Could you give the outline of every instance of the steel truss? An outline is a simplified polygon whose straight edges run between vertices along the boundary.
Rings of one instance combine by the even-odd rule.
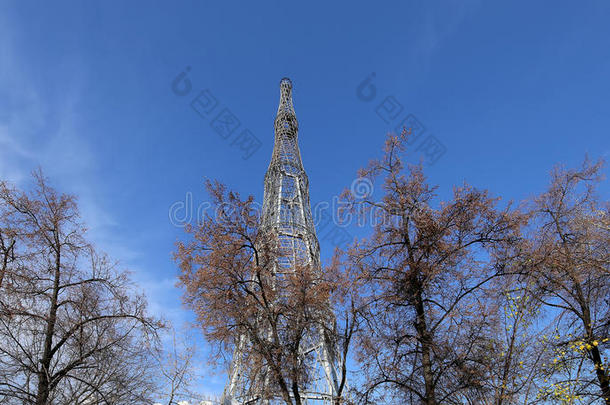
[[[274,124],[275,140],[272,158],[264,179],[264,197],[261,221],[261,232],[273,232],[286,254],[279,258],[275,270],[278,274],[294,271],[295,267],[306,265],[314,271],[321,272],[319,244],[316,234],[310,204],[308,179],[303,166],[298,145],[298,125],[292,99],[292,82],[287,77],[280,80],[280,100]],[[302,404],[320,405],[334,404],[339,384],[338,378],[340,366],[335,346],[322,329],[309,331],[300,350],[312,379],[305,387],[300,387]],[[267,399],[263,399],[262,387],[266,386],[265,381],[252,381],[251,373],[246,373],[242,360],[247,355],[249,343],[244,333],[239,339],[234,350],[232,363],[222,400],[223,405],[260,404],[273,404],[282,402],[279,394],[267,395]],[[334,319],[330,305],[328,309],[329,319]],[[259,379],[269,378],[262,373]]]

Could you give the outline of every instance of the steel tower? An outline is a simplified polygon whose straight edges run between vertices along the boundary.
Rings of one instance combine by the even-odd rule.
[[[286,254],[279,258],[275,271],[279,273],[289,272],[297,265],[309,265],[316,271],[321,272],[319,245],[314,226],[310,204],[308,179],[303,166],[298,145],[298,125],[292,101],[292,82],[287,77],[280,80],[280,100],[274,124],[275,140],[271,161],[264,179],[264,197],[261,221],[261,232],[273,232]],[[339,366],[335,347],[325,335],[323,331],[319,330],[310,334],[300,349],[302,354],[315,360],[308,362],[313,380],[307,387],[300,387],[302,404],[333,404],[339,386],[338,377]],[[240,360],[247,349],[246,339],[243,335],[236,346],[227,383],[223,395],[223,404],[271,404],[282,398],[277,394],[277,400],[262,400],[250,381],[246,381]],[[329,304],[328,313],[333,314]]]

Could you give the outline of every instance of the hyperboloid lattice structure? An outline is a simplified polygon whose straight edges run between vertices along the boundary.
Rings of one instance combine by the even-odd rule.
[[[278,260],[275,269],[278,275],[294,271],[295,266],[306,266],[316,272],[320,272],[320,261],[319,244],[316,234],[310,204],[308,178],[302,164],[298,143],[298,125],[292,101],[292,82],[287,77],[280,81],[280,101],[274,124],[275,140],[271,161],[264,180],[264,198],[261,222],[261,231],[274,233],[284,252]],[[339,363],[334,345],[321,329],[309,332],[300,348],[300,354],[306,359],[303,363],[312,379],[303,387],[299,387],[301,400],[305,404],[333,404],[337,394]],[[244,368],[242,359],[247,353],[248,347],[247,338],[242,336],[234,352],[231,368],[223,396],[223,405],[250,404],[269,404],[282,403],[280,393],[263,394],[265,383],[252,381],[252,377]],[[327,313],[332,314],[330,306]]]

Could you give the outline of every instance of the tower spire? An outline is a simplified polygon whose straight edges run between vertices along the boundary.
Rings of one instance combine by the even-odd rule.
[[[278,117],[281,112],[292,113],[290,114],[295,115],[292,99],[292,81],[287,77],[283,77],[280,82],[280,100],[278,108]]]

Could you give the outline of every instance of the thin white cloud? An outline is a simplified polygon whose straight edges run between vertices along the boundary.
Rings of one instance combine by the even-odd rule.
[[[138,259],[147,255],[120,234],[118,222],[112,212],[102,205],[96,195],[99,190],[96,185],[103,184],[103,179],[97,175],[98,157],[85,136],[87,132],[78,106],[83,96],[83,89],[86,82],[86,72],[71,76],[69,84],[63,86],[61,94],[52,99],[44,89],[36,87],[35,81],[31,79],[32,72],[24,71],[23,66],[35,66],[15,43],[15,29],[0,12],[0,93],[2,110],[0,114],[0,178],[22,187],[30,182],[30,173],[38,167],[42,167],[43,171],[60,191],[77,195],[82,218],[89,230],[88,236],[96,245],[133,272],[133,279],[148,298],[150,313],[168,320],[179,329],[188,319],[188,315],[181,305],[174,278],[156,278],[154,273],[138,267]],[[76,59],[71,62],[77,71],[80,65]],[[203,364],[203,360],[198,359],[198,364]]]
[[[0,177],[18,183],[23,181],[36,166],[41,165],[49,176],[63,176],[70,173],[77,174],[92,167],[93,155],[87,146],[77,134],[78,115],[74,107],[80,98],[80,84],[76,77],[69,88],[62,89],[61,98],[51,100],[41,97],[41,91],[31,79],[32,73],[29,69],[36,69],[35,65],[19,52],[16,40],[15,29],[7,18],[0,15],[0,94],[2,98],[2,111],[0,115]]]
[[[0,94],[5,105],[0,114],[0,178],[19,185],[27,185],[32,171],[40,166],[53,185],[63,192],[77,195],[82,218],[89,230],[89,238],[103,250],[122,263],[127,263],[143,254],[131,247],[128,240],[122,240],[117,229],[118,223],[112,213],[96,199],[97,185],[104,182],[96,174],[97,158],[85,135],[86,131],[78,106],[83,96],[84,81],[82,73],[71,75],[69,83],[63,85],[61,94],[51,98],[44,88],[38,88],[30,76],[36,76],[35,72],[29,72],[21,67],[34,65],[15,43],[15,29],[7,19],[0,14]],[[80,65],[76,60],[71,65]]]
[[[411,62],[417,64],[423,72],[428,72],[436,54],[441,46],[464,24],[466,20],[476,12],[481,4],[481,0],[454,1],[445,2],[441,8],[435,3],[426,2],[422,3],[422,7],[421,14],[413,26],[408,39],[408,45],[412,52]],[[401,78],[407,80],[411,80],[410,77],[405,76]],[[404,75],[409,74],[405,71]]]

